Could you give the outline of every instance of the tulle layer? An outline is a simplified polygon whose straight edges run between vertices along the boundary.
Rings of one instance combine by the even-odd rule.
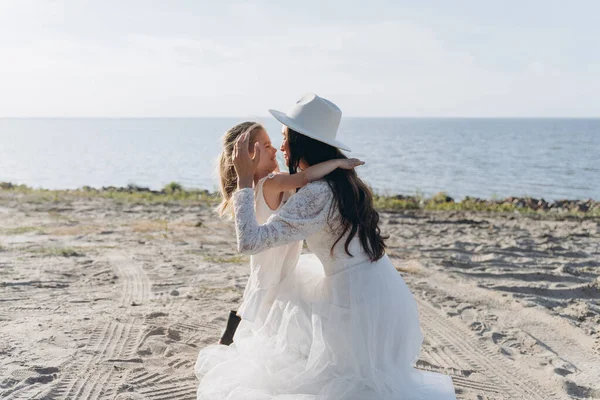
[[[413,366],[418,357],[423,338],[419,325],[416,303],[401,277],[386,257],[375,263],[360,263],[329,277],[324,275],[322,266],[315,256],[301,256],[295,272],[281,282],[265,322],[261,327],[242,320],[231,346],[211,345],[201,351],[194,369],[199,380],[198,400],[309,400],[433,399],[437,400],[456,399],[451,379],[443,375],[416,370]]]
[[[298,259],[301,252],[302,242],[295,242],[290,244],[266,250],[251,257],[251,272],[243,296],[243,301],[238,309],[237,314],[245,320],[250,321],[259,326],[263,324],[269,312],[279,288],[280,282],[289,274],[293,273],[293,266],[297,265]]]

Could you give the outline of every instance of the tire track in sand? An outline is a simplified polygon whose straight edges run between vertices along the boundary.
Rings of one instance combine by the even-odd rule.
[[[119,364],[128,363],[140,363],[133,356],[140,337],[141,328],[135,317],[129,316],[125,310],[121,319],[110,321],[106,326],[96,326],[89,342],[81,351],[85,355],[73,364],[66,373],[67,377],[61,380],[46,397],[49,399],[97,399],[115,396],[120,382],[115,366],[118,359]],[[121,287],[120,306],[125,309],[141,304],[150,298],[151,283],[142,268],[123,252],[112,252],[107,254],[107,261],[111,264],[116,275],[120,278]]]
[[[540,400],[563,399],[561,394],[549,392],[544,388],[535,383],[534,379],[523,375],[523,371],[515,371],[513,366],[496,352],[491,347],[474,336],[472,332],[443,315],[423,299],[416,298],[418,304],[422,328],[428,342],[445,353],[445,359],[453,359],[453,365],[459,365],[462,369],[446,368],[436,368],[425,361],[418,367],[438,372],[449,373],[452,377],[457,392],[475,395],[482,399],[517,399]],[[426,353],[424,359],[435,359],[434,355]],[[477,375],[483,376],[483,380],[474,379]],[[465,370],[467,364],[470,368]]]

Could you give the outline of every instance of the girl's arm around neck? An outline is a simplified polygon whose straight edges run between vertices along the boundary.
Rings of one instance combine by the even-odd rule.
[[[321,179],[338,168],[351,169],[365,163],[362,161],[354,158],[352,159],[335,159],[326,161],[309,167],[295,174],[278,174],[265,182],[264,187],[265,193],[270,192],[281,193],[285,191],[298,189],[311,182]]]

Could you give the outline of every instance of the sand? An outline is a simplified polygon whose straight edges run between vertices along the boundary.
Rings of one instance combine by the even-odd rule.
[[[218,340],[229,309],[237,308],[248,274],[248,258],[235,252],[235,231],[231,222],[218,220],[206,205],[139,205],[98,198],[49,201],[0,190],[0,399],[195,399],[196,383],[192,369],[199,349]],[[459,399],[539,399],[600,398],[600,219],[562,219],[513,215],[411,211],[382,213],[382,230],[390,236],[388,253],[418,299],[425,341],[419,368],[452,374]]]

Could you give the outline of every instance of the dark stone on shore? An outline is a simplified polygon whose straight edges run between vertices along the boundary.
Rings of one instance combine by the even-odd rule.
[[[518,208],[524,208],[526,204],[524,199],[516,198],[514,198],[512,202],[513,205]]]
[[[453,203],[454,201],[455,200],[451,197],[446,195],[441,195],[443,196],[437,196],[434,198],[434,202],[439,203]]]
[[[470,202],[478,204],[485,203],[491,203],[491,201],[486,200],[476,197],[465,196],[465,197],[463,200],[463,202]]]
[[[548,210],[549,208],[549,206],[547,202],[543,199],[542,199],[538,201],[536,205],[536,209]]]
[[[575,206],[575,210],[581,212],[587,212],[589,209],[589,205],[585,203],[580,203]]]
[[[127,187],[127,191],[131,192],[129,193],[138,192],[152,192],[149,188],[145,187],[141,187],[133,184],[129,184]]]

